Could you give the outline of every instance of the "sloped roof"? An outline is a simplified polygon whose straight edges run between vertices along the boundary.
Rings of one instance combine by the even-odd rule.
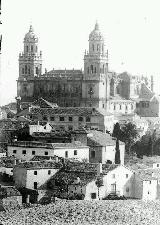
[[[31,106],[42,108],[53,108],[58,107],[58,105],[54,103],[51,103],[41,97],[42,98],[40,98],[32,103],[31,102]]]
[[[4,186],[6,187],[0,187],[0,197],[3,197],[1,198],[6,197],[17,196],[21,196],[20,192],[14,187],[8,187]]]
[[[50,160],[52,161],[48,160],[45,160],[41,161],[28,161],[21,163],[20,163],[14,167],[19,167],[29,169],[50,169],[48,168],[53,169],[60,169],[62,167],[62,163],[58,162],[58,163],[54,161]]]
[[[141,178],[139,179],[146,180],[157,180],[157,178],[152,176],[154,171],[156,170],[153,169],[138,169],[140,170],[136,170],[136,174]]]
[[[51,108],[53,109],[47,108],[49,109],[41,108],[32,108],[31,111],[32,114],[51,115],[69,115],[86,116],[97,116],[112,115],[112,114],[107,112],[107,111],[96,108],[88,107],[59,107],[57,108]]]
[[[141,91],[139,97],[140,99],[145,100],[150,100],[154,95],[154,94],[143,82],[141,85]]]
[[[89,132],[87,133],[91,135],[88,135],[87,140],[88,138],[88,144],[89,146],[93,144],[93,145],[100,146],[115,146],[116,144],[116,139],[109,135],[109,134],[101,132],[102,131],[93,130],[89,130],[91,131],[87,131]],[[124,143],[120,141],[119,142],[120,145],[124,145]]]

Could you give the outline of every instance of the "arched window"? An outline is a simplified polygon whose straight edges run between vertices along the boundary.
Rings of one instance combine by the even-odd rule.
[[[24,74],[24,68],[22,68],[22,74]]]
[[[28,46],[26,46],[26,52],[28,52]]]
[[[96,68],[95,66],[94,73],[96,73]]]
[[[97,44],[97,51],[99,51],[99,44]]]
[[[31,45],[31,52],[33,52],[33,45]]]
[[[89,66],[87,69],[87,73],[89,74]]]
[[[93,65],[91,65],[91,75],[93,72]]]
[[[25,74],[27,74],[27,65],[25,65]]]
[[[94,44],[92,44],[92,49],[94,52]]]

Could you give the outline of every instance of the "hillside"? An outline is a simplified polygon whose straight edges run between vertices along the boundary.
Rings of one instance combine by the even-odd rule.
[[[32,225],[38,225],[42,224],[46,225],[57,224],[55,225],[70,224],[86,224],[125,225],[141,225],[145,224],[160,225],[160,201],[150,202],[144,202],[139,200],[111,201],[63,201],[56,201],[56,204],[53,203],[45,206],[41,206],[14,211],[6,212],[0,212],[0,222],[9,225],[13,224],[19,225],[23,224]]]

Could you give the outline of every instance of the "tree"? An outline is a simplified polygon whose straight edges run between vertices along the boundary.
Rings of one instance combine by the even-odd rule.
[[[128,152],[130,156],[130,152],[131,148],[139,136],[138,132],[136,128],[136,125],[130,122],[126,124],[124,124],[121,128],[121,138],[120,140],[124,142],[125,142],[126,146],[126,149]]]
[[[115,159],[115,164],[120,164],[120,154],[119,145],[119,141],[117,138],[116,142],[116,146]]]
[[[121,131],[119,123],[117,122],[114,126],[114,127],[113,131],[112,136],[118,138],[120,141],[121,137]]]
[[[99,189],[102,185],[103,187],[103,179],[99,176],[98,175],[96,182],[95,181],[97,188],[98,186],[98,199],[99,197]]]

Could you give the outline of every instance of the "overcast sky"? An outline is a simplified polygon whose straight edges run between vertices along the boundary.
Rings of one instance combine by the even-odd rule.
[[[93,29],[97,19],[105,40],[106,46],[109,52],[109,69],[118,72],[127,71],[135,75],[154,75],[155,79],[155,91],[160,92],[160,76],[158,80],[160,72],[160,0],[2,0],[2,24],[0,28],[3,35],[1,62],[1,95],[0,104],[2,105],[14,100],[16,95],[16,80],[18,77],[18,55],[23,49],[23,41],[24,35],[28,32],[30,23],[32,24],[35,32],[39,38],[39,49],[42,50],[43,58],[43,69],[51,70],[52,68],[59,69],[73,69],[83,69],[83,57],[85,49],[88,49],[88,40],[89,34]]]

